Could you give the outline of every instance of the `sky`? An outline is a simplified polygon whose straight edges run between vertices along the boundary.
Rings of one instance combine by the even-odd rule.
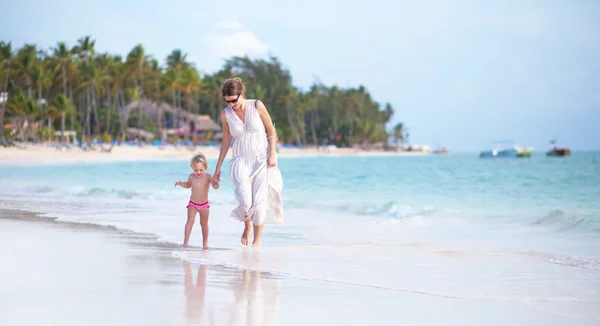
[[[357,2],[324,0],[284,1],[208,1],[200,0],[142,1],[0,0],[0,40],[12,42],[15,48],[31,42],[47,50],[63,40],[72,47],[81,36],[90,35],[96,40],[96,51],[125,55],[138,43],[143,44],[147,52],[163,62],[172,49],[181,49],[201,72],[210,73],[220,70],[225,59],[235,55],[247,55],[253,58],[276,56],[291,73],[294,86],[307,89],[316,79],[329,86],[352,87],[363,85],[382,106],[389,102],[396,111],[387,129],[402,121],[407,126],[412,144],[444,145],[451,151],[477,151],[491,148],[495,140],[513,140],[515,144],[546,151],[550,139],[557,138],[559,144],[577,150],[600,149],[600,0],[499,1],[453,0],[390,1],[374,0]]]

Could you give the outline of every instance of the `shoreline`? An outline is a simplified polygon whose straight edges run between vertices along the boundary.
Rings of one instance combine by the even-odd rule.
[[[0,210],[0,234],[7,243],[19,244],[17,252],[6,250],[0,254],[4,266],[0,271],[0,279],[7,281],[0,296],[0,302],[5,302],[6,314],[0,315],[0,325],[44,324],[129,325],[135,324],[156,325],[177,325],[205,323],[258,326],[263,325],[308,325],[316,323],[335,325],[362,324],[377,320],[381,325],[408,324],[439,325],[451,319],[459,323],[469,323],[493,325],[563,325],[569,322],[575,325],[593,325],[593,314],[582,317],[567,310],[576,302],[563,307],[551,302],[538,302],[461,300],[340,283],[332,283],[325,280],[305,280],[246,269],[194,263],[173,257],[171,252],[179,247],[158,242],[153,235],[128,232],[115,228],[59,221],[26,211]],[[422,314],[423,310],[433,306],[440,307],[439,314]],[[593,311],[595,304],[585,304],[584,311]],[[36,314],[30,314],[32,307],[36,307]],[[367,310],[364,304],[366,299],[370,303]]]
[[[161,147],[153,146],[138,146],[122,145],[113,147],[111,152],[104,152],[100,149],[84,151],[77,147],[59,150],[54,146],[38,144],[40,145],[26,145],[26,147],[18,147],[0,148],[0,165],[6,165],[22,163],[50,164],[69,163],[91,163],[114,162],[188,160],[197,152],[203,152],[208,159],[217,160],[220,153],[219,147],[209,146],[200,146],[193,148],[169,145]],[[434,155],[430,153],[416,152],[369,151],[346,148],[329,149],[325,148],[318,149],[314,147],[310,148],[279,148],[278,158],[302,158],[325,157],[363,157],[392,156],[413,157]],[[232,155],[229,151],[227,158]]]

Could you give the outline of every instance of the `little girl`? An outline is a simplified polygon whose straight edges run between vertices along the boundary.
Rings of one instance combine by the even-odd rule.
[[[189,239],[195,220],[196,213],[200,213],[200,222],[202,230],[203,244],[203,249],[208,250],[208,227],[209,207],[208,196],[210,185],[215,189],[219,189],[219,181],[214,178],[211,174],[206,173],[208,166],[205,155],[200,153],[191,159],[190,166],[192,169],[193,173],[189,175],[186,182],[179,181],[175,183],[175,187],[179,185],[184,188],[191,188],[191,193],[190,200],[187,206],[187,221],[185,226],[183,247],[189,247]]]

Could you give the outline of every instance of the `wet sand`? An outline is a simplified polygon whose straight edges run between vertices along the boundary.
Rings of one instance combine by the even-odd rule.
[[[59,222],[20,211],[0,211],[0,281],[0,325],[225,325],[460,325],[565,325],[572,323],[579,325],[598,325],[598,313],[579,317],[555,308],[552,303],[504,302],[486,302],[451,299],[322,281],[306,281],[262,272],[184,262],[172,255],[174,250],[181,250],[177,245],[158,242],[154,236],[126,232],[107,227]],[[597,311],[597,305],[590,304],[589,311]]]

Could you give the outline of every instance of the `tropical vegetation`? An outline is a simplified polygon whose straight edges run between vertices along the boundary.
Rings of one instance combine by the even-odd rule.
[[[159,140],[166,141],[164,130],[171,128],[182,119],[177,113],[182,111],[200,115],[208,115],[220,125],[220,111],[225,105],[220,93],[220,86],[224,79],[233,76],[242,76],[247,88],[247,97],[262,99],[273,117],[280,141],[287,144],[308,145],[328,143],[345,146],[385,143],[390,136],[398,141],[404,139],[403,124],[399,124],[388,133],[385,128],[394,112],[390,104],[381,105],[373,99],[365,87],[341,88],[316,82],[307,90],[293,86],[291,74],[276,57],[253,60],[247,57],[234,57],[226,61],[220,70],[212,74],[202,74],[180,49],[175,49],[163,60],[148,54],[142,44],[135,45],[125,57],[108,53],[97,53],[94,40],[90,35],[79,39],[73,47],[61,41],[48,50],[39,48],[34,44],[26,44],[17,49],[9,42],[0,41],[0,92],[7,94],[7,100],[0,100],[0,134],[3,146],[15,140],[49,141],[56,131],[75,130],[79,139],[89,143],[93,138],[107,141],[128,139],[128,129],[133,128],[154,133]],[[137,100],[167,105],[175,110],[161,111],[156,118],[142,108],[127,110],[122,109]]]

